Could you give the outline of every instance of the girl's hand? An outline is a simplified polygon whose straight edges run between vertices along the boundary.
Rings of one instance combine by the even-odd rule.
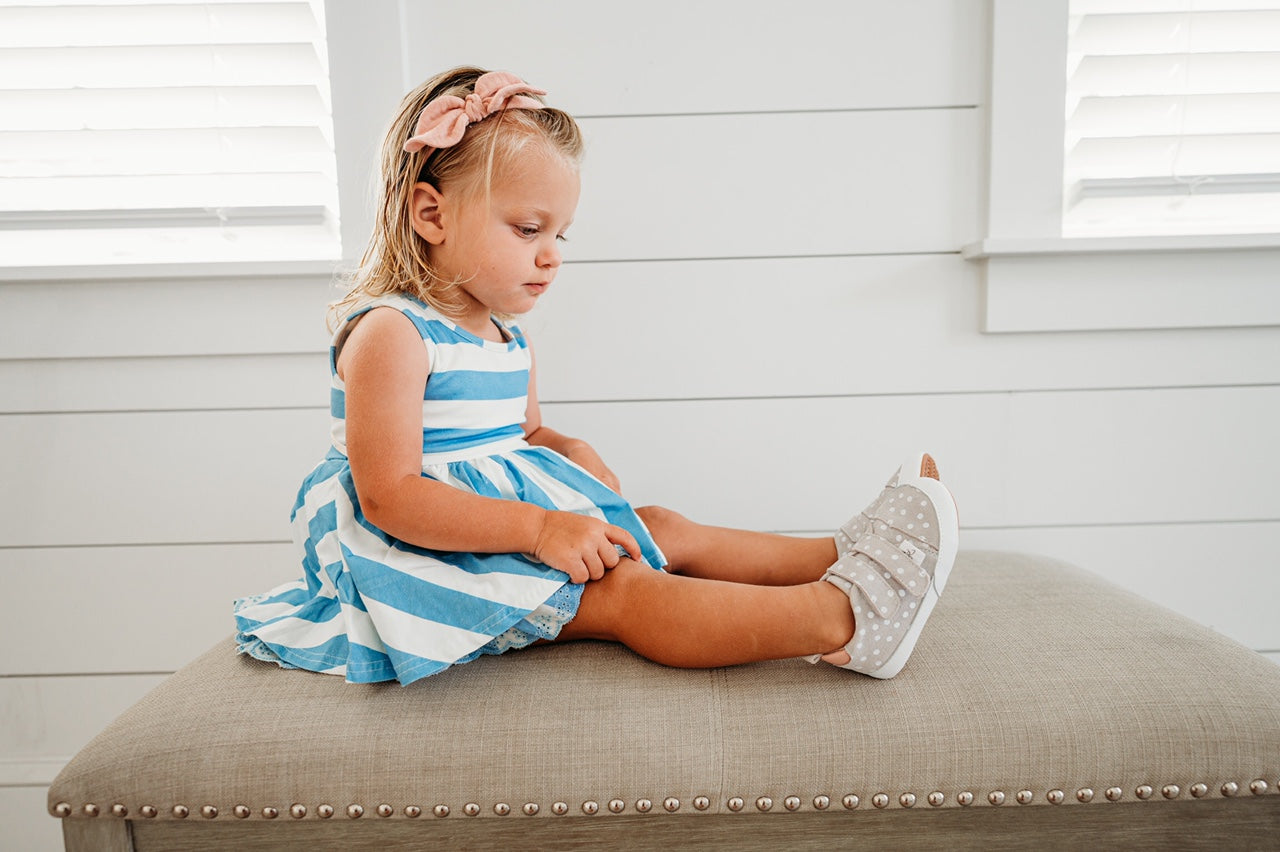
[[[538,561],[569,574],[571,582],[581,584],[602,578],[606,570],[615,567],[621,559],[616,546],[621,545],[630,557],[637,560],[641,558],[639,546],[631,534],[624,529],[587,516],[561,511],[547,511],[534,546],[533,555]]]
[[[575,441],[566,454],[568,458],[589,472],[614,492],[620,494],[621,492],[619,479],[589,444],[581,441]]]

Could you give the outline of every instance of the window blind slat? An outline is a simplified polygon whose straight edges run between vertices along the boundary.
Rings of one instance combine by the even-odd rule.
[[[325,127],[328,123],[328,107],[321,92],[315,86],[226,86],[181,88],[117,89],[107,99],[98,91],[81,89],[0,91],[0,131],[108,130],[217,127],[240,128],[268,125],[310,127]]]
[[[1251,174],[1274,172],[1280,175],[1280,133],[1254,134],[1084,139],[1075,147],[1068,171],[1069,178],[1115,178],[1166,175],[1174,176]]]
[[[45,89],[82,87],[96,90],[155,87],[270,84],[275,85],[312,85],[325,71],[315,47],[307,44],[118,47],[14,48],[0,50],[0,88],[29,89],[35,80]]]
[[[1089,57],[1082,59],[1069,81],[1067,91],[1068,102],[1087,96],[1214,94],[1229,92],[1255,93],[1280,91],[1280,42],[1276,51],[1241,54],[1215,54],[1140,56],[1134,55]]]
[[[253,43],[280,41],[311,42],[320,37],[318,27],[308,2],[244,5],[201,4],[197,5],[148,4],[121,8],[79,5],[56,7],[0,6],[0,47],[46,48],[76,46],[91,46],[109,43],[127,46]]]
[[[1280,132],[1280,93],[1210,96],[1130,96],[1082,99],[1072,116],[1070,145],[1080,138],[1125,137],[1146,135],[1163,136],[1185,134]]]
[[[68,131],[0,134],[0,147],[6,152],[0,160],[0,177],[119,175],[136,176],[163,173],[222,174],[273,172],[322,171],[333,162],[325,137],[314,127],[269,128],[271,127],[216,129]]]
[[[1280,11],[1253,11],[1126,14],[1085,16],[1072,36],[1072,51],[1093,56],[1136,54],[1236,53],[1273,49],[1280,26]]]
[[[129,221],[131,210],[188,209],[193,207],[280,208],[294,207],[304,210],[318,205],[334,210],[335,199],[332,177],[322,173],[246,173],[237,175],[178,175],[18,178],[6,182],[6,208],[15,211],[47,211],[119,210],[119,221]],[[117,202],[123,193],[130,198],[129,208],[123,208]],[[42,216],[37,224],[42,226],[53,220]],[[279,204],[282,197],[289,199],[287,205]],[[191,204],[191,198],[199,198],[201,203]]]

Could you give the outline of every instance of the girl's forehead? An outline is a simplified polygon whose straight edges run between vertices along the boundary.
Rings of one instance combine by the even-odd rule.
[[[563,157],[549,154],[526,158],[495,175],[491,191],[494,196],[512,200],[536,198],[557,198],[563,201],[566,196],[571,196],[572,203],[576,203],[580,182],[577,164]]]

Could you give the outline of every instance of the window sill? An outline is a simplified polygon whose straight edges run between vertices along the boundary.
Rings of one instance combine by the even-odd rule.
[[[989,239],[964,247],[961,256],[984,266],[985,302],[984,331],[990,333],[1169,329],[1280,326],[1280,289],[1275,280],[1275,270],[1280,267],[1280,234],[1227,234],[1217,235],[1097,238]]]

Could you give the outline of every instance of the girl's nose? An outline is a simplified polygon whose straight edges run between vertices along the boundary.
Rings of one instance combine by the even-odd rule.
[[[553,241],[539,250],[537,259],[537,263],[540,268],[558,268],[562,262],[562,256],[558,241]]]

